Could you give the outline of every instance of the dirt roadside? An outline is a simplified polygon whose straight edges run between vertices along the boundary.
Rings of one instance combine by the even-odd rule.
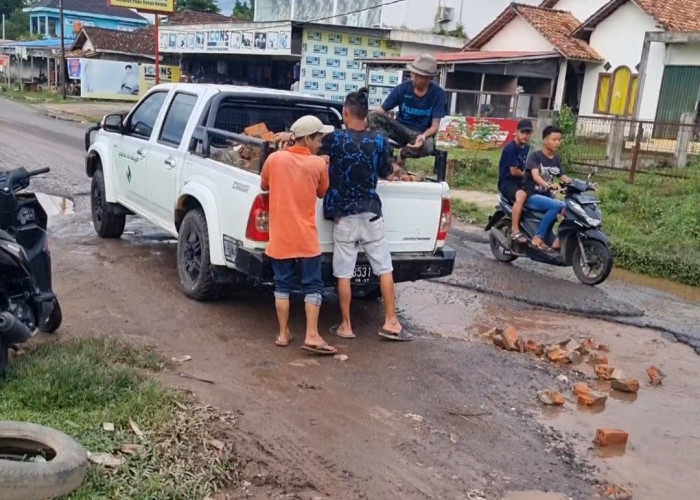
[[[300,353],[298,341],[286,350],[274,346],[275,323],[272,300],[268,293],[249,294],[218,304],[199,304],[183,297],[177,284],[173,243],[144,223],[129,224],[130,234],[118,241],[99,240],[93,233],[86,213],[80,209],[77,215],[66,217],[52,230],[52,248],[56,272],[55,280],[66,318],[61,335],[107,334],[153,346],[170,358],[190,354],[193,359],[164,377],[167,382],[193,393],[197,398],[241,415],[231,439],[245,462],[247,482],[231,493],[231,498],[464,498],[478,490],[488,499],[499,499],[509,491],[555,491],[575,499],[595,498],[598,484],[613,475],[634,484],[645,480],[623,466],[617,471],[590,450],[591,429],[574,419],[563,418],[561,429],[544,418],[535,394],[543,388],[568,389],[555,378],[563,372],[573,379],[582,376],[526,356],[502,353],[476,335],[492,324],[513,323],[532,334],[553,336],[591,334],[608,343],[621,334],[653,339],[660,352],[675,348],[665,359],[695,360],[690,350],[658,338],[658,333],[538,312],[516,302],[447,288],[434,282],[400,286],[402,310],[419,336],[412,344],[384,344],[374,334],[381,309],[377,302],[355,302],[357,340],[336,342],[348,361],[312,358]],[[324,332],[336,321],[335,304],[328,301],[320,320]],[[298,306],[293,319],[298,340],[303,323]],[[577,415],[575,407],[568,405],[564,415]],[[641,485],[655,495],[660,490]],[[643,495],[634,498],[660,498]]]

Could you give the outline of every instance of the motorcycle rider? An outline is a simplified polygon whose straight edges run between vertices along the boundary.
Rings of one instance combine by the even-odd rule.
[[[562,138],[562,131],[556,126],[547,126],[543,132],[543,146],[541,150],[533,152],[527,160],[525,167],[524,185],[528,195],[525,205],[527,209],[546,212],[530,245],[542,251],[560,250],[560,242],[557,238],[551,248],[546,243],[546,239],[558,215],[566,206],[564,202],[557,200],[552,196],[551,191],[559,188],[553,181],[556,176],[564,183],[568,183],[572,180],[565,174],[557,153],[561,146]]]
[[[499,172],[498,189],[502,196],[508,200],[513,205],[512,214],[512,226],[510,242],[526,243],[528,239],[520,232],[519,223],[523,207],[527,198],[527,192],[523,187],[525,164],[530,150],[529,143],[533,128],[532,120],[522,119],[518,124],[513,140],[504,147],[499,163]]]

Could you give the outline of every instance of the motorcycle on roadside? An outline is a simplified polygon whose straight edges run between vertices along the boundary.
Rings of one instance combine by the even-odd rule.
[[[571,183],[563,185],[561,190],[564,194],[566,206],[564,218],[557,229],[562,248],[555,251],[542,251],[530,245],[544,214],[545,213],[524,209],[521,218],[521,232],[528,240],[525,244],[511,240],[512,205],[499,194],[499,205],[491,216],[485,230],[489,231],[489,241],[491,250],[495,258],[502,262],[509,263],[520,257],[525,257],[534,261],[557,266],[572,267],[578,280],[587,285],[598,285],[606,280],[613,268],[613,257],[610,243],[602,228],[602,215],[599,208],[600,201],[596,195],[587,193],[596,189],[591,180],[596,170],[592,170],[586,181],[573,179]],[[555,235],[550,233],[547,245],[552,245]]]
[[[4,375],[8,362],[10,349],[16,349],[16,344],[24,343],[39,331],[53,333],[59,328],[62,321],[61,309],[55,294],[52,290],[51,261],[46,232],[48,217],[34,193],[23,191],[29,186],[31,177],[50,172],[49,167],[30,172],[22,167],[13,170],[0,172],[0,376]]]

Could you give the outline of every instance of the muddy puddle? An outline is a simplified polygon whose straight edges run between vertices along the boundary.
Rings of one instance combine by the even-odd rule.
[[[659,278],[652,277],[622,269],[614,268],[611,274],[611,279],[629,284],[648,287],[659,291],[664,292],[681,297],[689,301],[700,304],[700,287],[694,287]]]
[[[74,206],[73,201],[68,198],[55,196],[37,192],[36,196],[39,202],[46,212],[49,220],[49,225],[53,225],[53,222],[59,217],[69,215],[74,215]]]
[[[561,408],[542,408],[533,403],[534,412],[542,422],[563,433],[573,444],[578,456],[586,459],[600,468],[600,480],[631,487],[634,500],[657,500],[661,498],[696,499],[700,481],[700,429],[696,423],[700,408],[700,364],[692,350],[684,345],[667,341],[653,331],[551,313],[533,312],[523,315],[502,314],[498,320],[516,326],[524,337],[545,343],[556,343],[571,337],[582,339],[591,337],[610,346],[609,364],[623,370],[626,377],[639,379],[640,389],[637,394],[626,394],[610,389],[609,382],[597,382],[591,365],[581,364],[562,369],[564,374],[569,373],[570,382],[562,385],[553,380],[552,388],[561,389],[568,402]],[[577,405],[570,388],[577,377],[571,369],[582,371],[594,389],[609,392],[605,407],[585,408]],[[627,446],[601,448],[592,443],[597,428],[620,428],[630,433]],[[661,386],[649,385],[646,370],[651,364],[660,368],[668,375]]]

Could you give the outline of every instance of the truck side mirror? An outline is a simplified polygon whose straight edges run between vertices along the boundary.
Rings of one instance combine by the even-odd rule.
[[[107,132],[123,133],[123,125],[124,115],[117,113],[115,114],[110,114],[105,116],[102,121],[101,128]]]

